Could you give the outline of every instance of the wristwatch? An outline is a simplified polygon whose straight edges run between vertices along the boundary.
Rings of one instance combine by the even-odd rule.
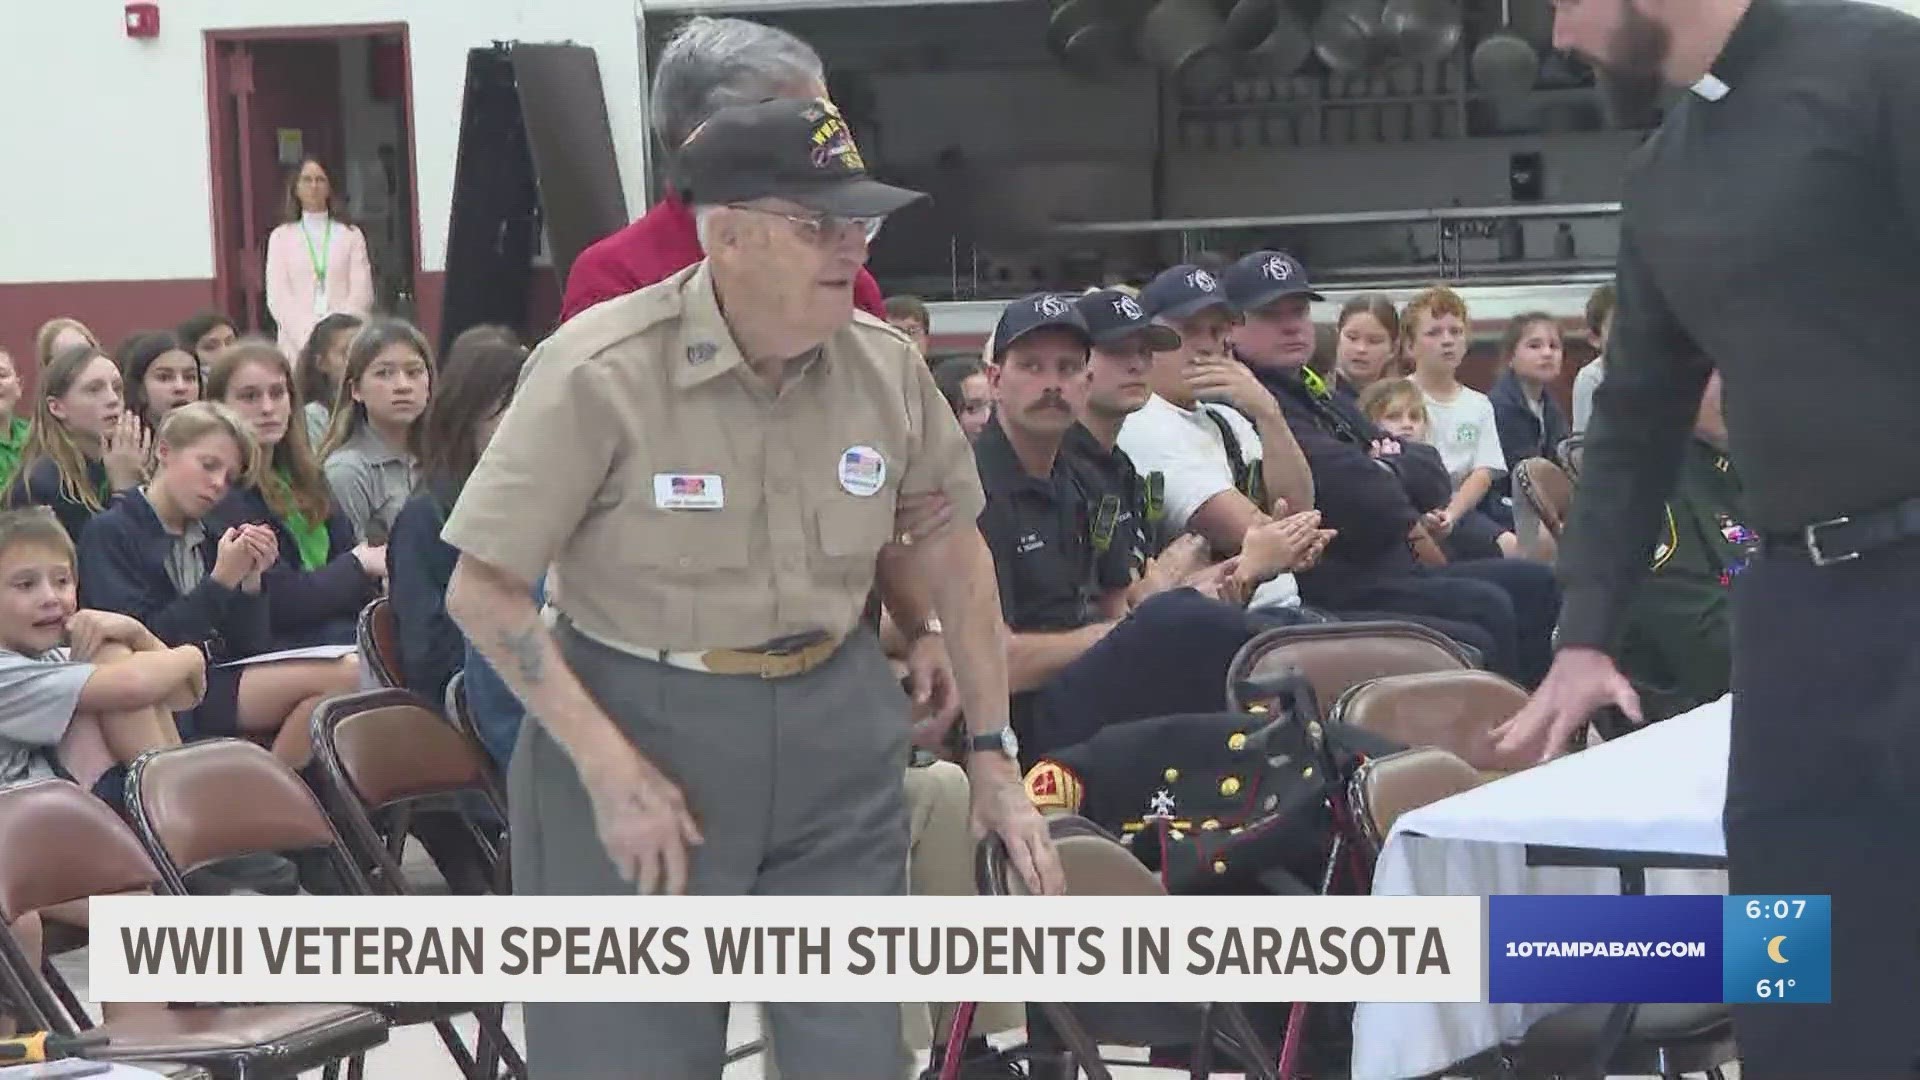
[[[1012,759],[1018,761],[1018,741],[1011,727],[1004,727],[996,731],[969,735],[965,743],[968,753],[1002,752]]]

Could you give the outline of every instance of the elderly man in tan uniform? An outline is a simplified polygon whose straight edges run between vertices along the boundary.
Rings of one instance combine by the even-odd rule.
[[[883,217],[919,196],[869,179],[846,125],[828,102],[783,100],[720,111],[692,135],[679,156],[680,186],[691,194],[707,259],[663,282],[581,313],[545,343],[447,524],[445,538],[463,553],[448,599],[451,613],[539,719],[524,728],[512,771],[516,891],[531,895],[677,892],[773,895],[896,895],[904,892],[907,836],[901,765],[908,759],[908,704],[861,612],[901,496],[940,491],[966,523],[985,501],[963,432],[903,335],[852,307],[852,283]],[[1033,887],[1060,892],[1060,869],[1040,817],[1025,797],[1013,753],[997,595],[990,554],[975,529],[949,526],[910,548],[934,590],[971,734],[968,766],[975,828],[999,834]],[[729,1007],[723,1002],[646,1005],[535,1005],[526,1010],[531,1066],[537,1078],[639,1076],[692,1080],[720,1077]],[[911,1068],[900,1045],[898,1009],[891,1005],[811,1003],[769,1006],[774,1051],[786,1080],[897,1080]],[[562,585],[546,620],[532,609],[528,586],[551,565]]]

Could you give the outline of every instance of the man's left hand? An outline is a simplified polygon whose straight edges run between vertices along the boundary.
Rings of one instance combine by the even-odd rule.
[[[930,721],[945,731],[959,715],[961,703],[957,685],[943,636],[937,633],[926,633],[917,638],[909,647],[906,659],[908,691],[913,704],[913,716],[916,721]]]
[[[925,540],[941,530],[952,520],[953,507],[942,491],[903,495],[897,500],[892,545],[903,547]]]
[[[1065,889],[1064,873],[1045,820],[1028,797],[1015,763],[1006,756],[983,752],[969,757],[967,769],[971,792],[971,825],[976,836],[995,835],[1002,841],[1015,868],[1032,894],[1039,895],[1064,895]]]

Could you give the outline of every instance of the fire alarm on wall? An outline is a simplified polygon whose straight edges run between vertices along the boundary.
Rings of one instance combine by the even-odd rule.
[[[145,2],[128,3],[125,8],[125,25],[128,36],[137,39],[154,38],[158,36],[160,27],[160,13],[157,3]]]

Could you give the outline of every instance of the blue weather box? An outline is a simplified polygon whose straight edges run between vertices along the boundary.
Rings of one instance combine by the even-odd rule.
[[[1723,935],[1730,924],[1725,921],[1725,897],[1714,895],[1504,895],[1489,897],[1488,945],[1490,950],[1488,1000],[1499,1003],[1717,1003],[1723,1001]]]
[[[1725,1001],[1731,1003],[1829,1003],[1831,998],[1831,900],[1828,896],[1756,895],[1724,897],[1723,944]]]

